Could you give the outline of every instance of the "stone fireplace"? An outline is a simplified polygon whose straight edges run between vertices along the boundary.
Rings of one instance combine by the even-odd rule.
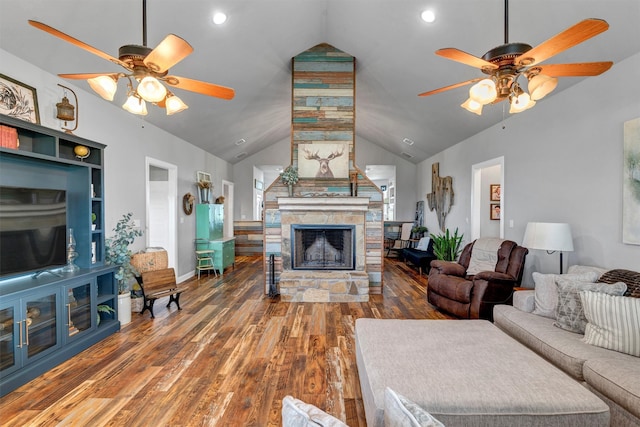
[[[381,192],[355,164],[355,58],[327,44],[320,44],[292,58],[292,116],[291,165],[299,170],[301,180],[293,186],[293,195],[279,178],[264,193],[264,250],[265,294],[276,286],[283,301],[322,302],[353,302],[368,301],[370,293],[381,293],[383,260],[383,201]]]

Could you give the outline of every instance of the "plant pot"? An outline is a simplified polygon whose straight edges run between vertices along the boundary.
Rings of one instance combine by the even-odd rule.
[[[120,321],[121,325],[125,325],[131,322],[131,298],[130,293],[118,294],[118,320]]]
[[[293,197],[293,184],[288,184],[288,193],[289,197]]]

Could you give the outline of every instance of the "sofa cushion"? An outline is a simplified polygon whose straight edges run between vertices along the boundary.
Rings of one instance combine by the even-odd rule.
[[[429,249],[430,238],[428,237],[422,237],[419,241],[415,249],[422,251],[428,251]]]
[[[285,396],[282,405],[282,427],[316,427],[320,426],[325,427],[348,427],[345,423],[326,413],[313,405],[304,402],[291,396]]]
[[[584,341],[589,344],[640,357],[640,298],[635,298],[619,296],[613,296],[595,292],[580,292],[581,300],[588,323],[586,324]]]
[[[576,333],[583,334],[587,322],[578,292],[585,291],[593,291],[605,293],[612,295],[622,295],[626,290],[626,285],[622,282],[612,284],[600,283],[590,283],[566,279],[561,277],[556,282],[558,289],[558,302],[555,326]]]
[[[584,377],[590,387],[596,390],[616,403],[635,416],[640,418],[640,359],[619,353],[613,353],[616,357],[590,359],[584,363]]]
[[[494,321],[497,326],[530,348],[579,381],[583,381],[583,364],[587,359],[611,357],[612,351],[587,344],[582,341],[583,335],[570,332],[553,326],[554,320],[521,311],[511,306],[505,305],[496,305],[494,309]]]
[[[567,269],[567,274],[579,274],[587,272],[595,272],[598,276],[599,279],[603,274],[607,272],[608,270],[604,268],[594,266],[576,265],[572,265]]]
[[[557,278],[563,278],[573,280],[577,280],[585,282],[595,282],[599,276],[595,271],[587,271],[582,273],[561,275],[555,274],[544,274],[536,272],[532,274],[535,285],[535,304],[533,313],[542,316],[555,319],[558,300],[558,292],[556,282]]]
[[[384,427],[443,427],[445,426],[425,410],[418,405],[403,396],[398,394],[390,388],[386,386],[384,397]]]

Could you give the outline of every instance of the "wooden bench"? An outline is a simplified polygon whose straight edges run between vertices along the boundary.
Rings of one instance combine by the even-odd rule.
[[[189,288],[180,286],[176,284],[176,278],[174,268],[167,268],[158,270],[143,272],[141,287],[144,300],[143,304],[143,308],[140,314],[143,314],[146,310],[150,310],[151,318],[155,318],[153,308],[155,300],[164,297],[169,296],[169,301],[166,306],[168,309],[173,301],[180,311],[179,298],[181,293]]]

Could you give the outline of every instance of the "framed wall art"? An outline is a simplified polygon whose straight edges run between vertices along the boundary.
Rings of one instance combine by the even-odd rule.
[[[0,113],[12,117],[33,123],[40,124],[37,96],[36,89],[0,73]]]
[[[501,210],[500,204],[495,203],[491,203],[490,206],[490,220],[500,220]]]
[[[348,143],[315,143],[313,144],[298,144],[298,166],[300,178],[349,178],[349,158]]]
[[[623,196],[622,205],[623,209],[622,220],[622,237],[623,243],[628,244],[640,245],[640,118],[638,118],[624,122],[624,134],[623,157],[624,164],[623,173]]]
[[[500,201],[501,199],[501,188],[500,184],[491,184],[490,187],[490,201]]]

